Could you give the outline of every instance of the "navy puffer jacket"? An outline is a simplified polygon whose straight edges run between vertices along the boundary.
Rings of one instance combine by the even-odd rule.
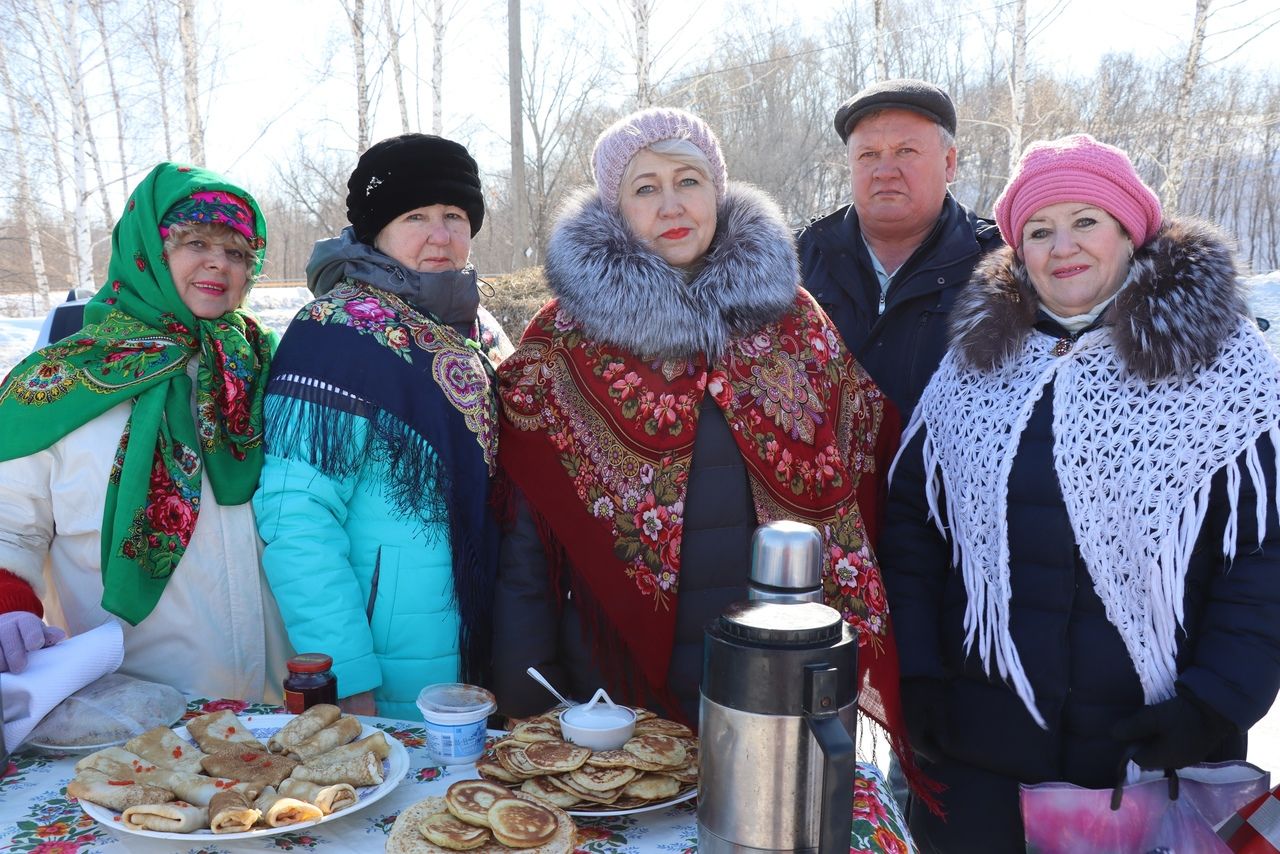
[[[905,424],[947,348],[947,319],[959,291],[965,285],[981,255],[1003,244],[995,224],[979,217],[947,194],[933,231],[894,275],[881,310],[879,284],[852,204],[809,223],[796,234],[803,283],[832,320],[850,351],[898,408]]]

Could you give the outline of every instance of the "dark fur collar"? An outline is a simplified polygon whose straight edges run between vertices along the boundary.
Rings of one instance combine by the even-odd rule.
[[[1101,318],[1110,327],[1117,352],[1131,371],[1148,381],[1187,376],[1216,357],[1222,341],[1238,327],[1241,318],[1251,316],[1236,270],[1231,242],[1215,228],[1198,220],[1182,219],[1168,221],[1154,239],[1134,254],[1130,280]],[[968,363],[981,370],[990,370],[1018,352],[1037,319],[1038,302],[1022,262],[1008,246],[985,256],[957,300],[951,316],[952,343]]]
[[[671,358],[706,352],[713,360],[724,351],[729,339],[755,330],[781,316],[793,304],[799,284],[799,270],[791,233],[774,201],[749,185],[730,183],[718,209],[717,229],[703,267],[686,283],[684,272],[667,264],[634,236],[618,212],[606,210],[596,191],[584,191],[571,198],[563,209],[548,245],[545,273],[552,293],[591,338],[625,348],[631,353],[648,358]]]

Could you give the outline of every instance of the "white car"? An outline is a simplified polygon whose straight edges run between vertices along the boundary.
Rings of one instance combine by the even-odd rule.
[[[33,351],[73,334],[84,325],[84,307],[93,295],[84,289],[73,289],[68,294],[67,300],[50,310],[43,322],[34,345]]]

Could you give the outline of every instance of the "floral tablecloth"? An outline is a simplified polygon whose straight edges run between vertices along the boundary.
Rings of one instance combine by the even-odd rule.
[[[429,795],[441,795],[453,781],[476,776],[472,765],[439,766],[432,763],[425,748],[426,733],[421,723],[371,717],[362,720],[398,739],[408,749],[410,768],[405,780],[385,798],[346,817],[292,832],[255,839],[221,842],[195,838],[189,846],[168,839],[150,839],[103,827],[81,811],[77,801],[67,796],[65,787],[74,774],[75,756],[47,755],[28,750],[11,756],[0,780],[0,851],[27,854],[79,854],[86,851],[203,854],[274,851],[372,852],[382,851],[385,839],[401,810]],[[681,853],[697,851],[695,801],[690,801],[662,810],[624,816],[576,818],[579,827],[577,849],[583,852],[626,852],[663,851]],[[854,825],[851,851],[908,854],[904,822],[877,767],[860,763],[854,802]],[[192,700],[185,718],[225,708],[247,715],[280,713],[280,707],[232,700]]]

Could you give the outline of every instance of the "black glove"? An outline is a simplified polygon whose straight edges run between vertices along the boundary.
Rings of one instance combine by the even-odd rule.
[[[938,761],[943,755],[942,746],[945,742],[948,730],[947,693],[945,684],[940,680],[932,678],[907,678],[900,681],[900,695],[907,732],[911,747],[915,753],[929,761]]]
[[[1142,768],[1152,770],[1177,769],[1202,762],[1236,729],[1235,725],[1211,708],[1186,693],[1181,692],[1173,698],[1144,708],[1137,713],[1116,723],[1111,730],[1112,737],[1123,742],[1140,744],[1133,760]]]

